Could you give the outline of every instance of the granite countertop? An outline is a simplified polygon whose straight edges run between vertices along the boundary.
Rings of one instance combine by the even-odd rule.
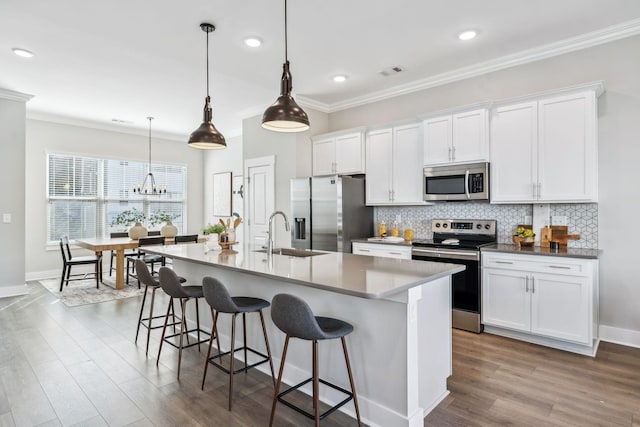
[[[523,246],[519,248],[512,244],[494,244],[496,245],[486,246],[481,248],[481,252],[495,252],[519,254],[536,255],[579,258],[588,259],[598,259],[600,251],[599,249],[563,248],[556,251],[549,248],[545,248],[537,246],[530,246],[532,247]]]
[[[232,251],[209,251],[203,243],[144,247],[144,252],[163,256],[174,259],[193,262],[298,284],[369,299],[379,299],[398,294],[411,288],[464,270],[465,266],[453,264],[362,256],[345,253],[327,252],[321,255],[301,257],[273,254],[271,263],[268,262],[267,253],[258,252],[246,246],[235,245]]]

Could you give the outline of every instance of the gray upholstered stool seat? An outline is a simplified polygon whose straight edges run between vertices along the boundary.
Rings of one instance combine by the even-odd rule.
[[[170,298],[166,314],[161,337],[156,365],[160,364],[159,363],[162,347],[164,342],[179,349],[177,372],[177,378],[180,379],[180,372],[182,353],[183,348],[186,348],[197,345],[200,352],[200,344],[208,342],[206,338],[201,339],[201,334],[209,335],[209,333],[200,328],[198,299],[203,297],[204,294],[201,286],[182,286],[179,278],[173,270],[167,267],[161,267],[159,271],[159,282],[162,289]],[[180,332],[170,335],[166,335],[166,329],[169,324],[170,317],[174,299],[179,299],[181,308],[180,325]],[[191,300],[195,300],[196,316],[196,328],[189,330],[186,323],[186,319],[185,315],[187,302]],[[197,332],[197,341],[189,343],[189,334],[193,332]],[[180,341],[176,344],[171,340],[178,336]],[[187,344],[182,343],[185,336],[187,340]]]
[[[251,297],[231,297],[226,288],[219,280],[206,276],[203,280],[204,297],[210,306],[213,320],[213,325],[209,341],[208,351],[203,374],[202,390],[204,386],[209,362],[229,375],[229,410],[232,410],[233,384],[233,376],[238,373],[246,371],[269,361],[273,381],[275,376],[272,362],[270,349],[262,310],[270,306],[269,302],[263,299]],[[261,352],[247,346],[246,313],[259,313],[267,354]],[[230,351],[222,352],[218,336],[217,324],[219,313],[232,314],[232,327],[230,343]],[[242,314],[243,326],[243,346],[235,349],[235,330],[236,318],[238,314]],[[234,369],[235,352],[244,351],[244,366],[238,369]],[[255,363],[248,364],[248,351],[260,357]],[[215,336],[217,342],[218,354],[211,356],[212,343]],[[230,356],[228,368],[217,361],[226,355]]]
[[[274,323],[286,335],[280,368],[273,400],[270,422],[271,427],[273,424],[276,406],[278,401],[306,416],[315,420],[315,425],[319,426],[319,421],[353,399],[358,425],[360,425],[360,415],[354,383],[346,345],[345,336],[353,331],[353,326],[347,322],[334,318],[315,316],[306,302],[296,296],[287,294],[277,294],[272,301],[271,315]],[[318,340],[341,339],[351,390],[351,392],[319,378],[318,367]],[[281,393],[279,391],[281,385],[289,341],[291,337],[312,341],[312,377],[293,386]],[[313,403],[314,413],[312,414],[284,399],[286,395],[313,380]],[[323,413],[319,414],[319,387],[320,383],[346,394],[346,398]]]

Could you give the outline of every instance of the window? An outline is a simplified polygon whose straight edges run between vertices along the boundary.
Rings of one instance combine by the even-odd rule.
[[[165,212],[177,216],[173,223],[181,233],[186,210],[186,166],[152,163],[151,171],[158,185],[166,185],[167,193],[159,196],[145,196],[132,192],[134,184],[141,184],[147,173],[148,163],[120,160],[104,159],[58,154],[47,154],[48,169],[47,196],[47,230],[49,242],[55,242],[63,235],[68,235],[71,240],[80,238],[107,237],[111,232],[126,231],[120,226],[111,226],[112,219],[122,211],[135,208],[143,212],[148,216],[154,212]],[[162,225],[153,227],[159,229]]]

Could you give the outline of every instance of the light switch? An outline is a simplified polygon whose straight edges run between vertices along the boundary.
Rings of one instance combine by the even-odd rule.
[[[4,223],[11,223],[11,214],[9,213],[4,213],[2,217],[3,224]]]

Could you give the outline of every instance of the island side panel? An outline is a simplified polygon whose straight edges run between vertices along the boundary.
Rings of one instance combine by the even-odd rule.
[[[347,341],[363,419],[367,424],[385,426],[414,426],[417,414],[422,421],[423,408],[417,405],[423,398],[408,398],[422,393],[417,384],[415,366],[427,366],[419,360],[423,343],[409,342],[408,330],[415,329],[414,338],[418,332],[416,321],[425,317],[420,311],[432,308],[416,303],[416,317],[411,321],[408,291],[395,296],[393,301],[360,298],[216,267],[197,264],[186,261],[174,260],[174,269],[191,282],[198,283],[207,275],[219,278],[229,289],[232,295],[244,295],[260,297],[270,301],[275,294],[284,292],[297,295],[307,301],[317,315],[333,316],[352,323],[355,329],[348,337]],[[320,343],[320,375],[328,380],[348,389],[349,384],[339,339]],[[300,340],[291,340],[284,381],[290,385],[310,377],[311,343]],[[276,366],[280,360],[284,336],[270,321],[270,312],[267,308],[265,314],[271,348]],[[248,340],[259,350],[264,350],[258,322],[253,318],[248,324]],[[228,348],[229,316],[224,316],[219,325],[223,349]],[[332,390],[321,390],[321,399],[329,403],[336,403],[342,396]],[[345,407],[345,412],[354,414],[353,407],[351,403]],[[429,347],[439,349],[443,344],[429,343]],[[205,314],[203,324],[210,325],[210,320]],[[193,318],[194,312],[188,312],[188,318]],[[409,362],[415,365],[410,372]],[[438,393],[446,394],[446,388]],[[444,311],[450,311],[450,304]],[[410,327],[411,322],[416,326]]]

